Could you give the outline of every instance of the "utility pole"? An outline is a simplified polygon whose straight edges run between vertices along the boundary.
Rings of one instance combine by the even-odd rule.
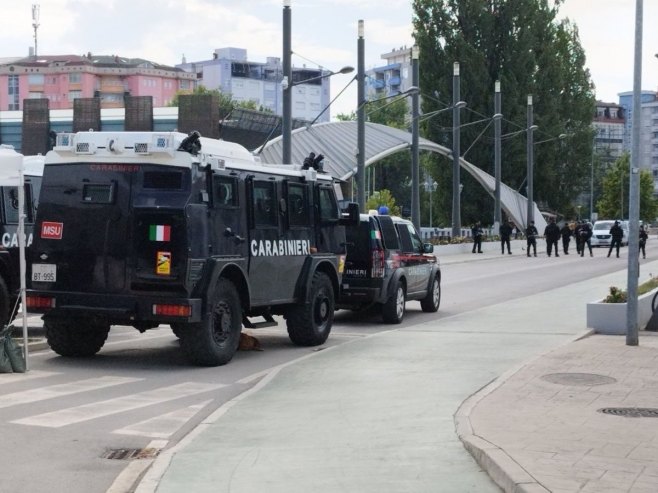
[[[458,104],[460,100],[460,71],[459,62],[454,62],[453,67],[453,138],[452,146],[453,160],[453,183],[452,192],[453,196],[452,207],[452,238],[461,236],[460,188],[460,108]]]
[[[417,46],[411,47],[412,69],[412,84],[417,90],[412,93],[412,163],[412,189],[411,193],[412,203],[412,222],[417,229],[420,230],[420,191],[419,176],[420,172],[419,161],[419,51]]]
[[[495,191],[494,196],[495,200],[494,219],[494,231],[499,233],[499,228],[502,221],[501,204],[501,118],[495,118],[494,125],[495,138],[494,155],[495,181]],[[501,88],[500,81],[496,79],[495,83],[494,106],[494,115],[501,115]]]
[[[534,148],[533,135],[534,131],[533,118],[533,100],[532,95],[528,95],[527,100],[527,204],[526,227],[530,226],[530,222],[534,220],[533,180],[534,168]]]
[[[357,82],[358,86],[357,91],[357,170],[356,176],[357,184],[357,201],[361,212],[365,211],[366,202],[365,189],[365,71],[364,28],[364,21],[359,19],[358,24],[357,55]]]
[[[34,54],[35,60],[37,57],[37,49],[38,45],[37,40],[37,30],[40,25],[39,21],[40,11],[40,4],[32,4],[32,18],[33,22],[32,25],[34,29]]]
[[[283,0],[283,49],[282,66],[283,70],[282,89],[282,158],[283,164],[291,164],[291,143],[292,121],[292,97],[291,93],[292,87],[291,50],[291,15],[290,0]]]

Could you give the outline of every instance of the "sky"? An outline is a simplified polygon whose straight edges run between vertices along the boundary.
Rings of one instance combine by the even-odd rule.
[[[190,62],[211,59],[214,48],[231,47],[246,48],[249,61],[264,62],[267,57],[282,57],[282,0],[78,0],[33,0],[39,3],[38,53],[45,55],[77,54],[114,55],[144,58],[166,65],[180,64],[183,56]],[[381,54],[413,44],[411,0],[290,0],[292,20],[292,62],[294,66],[320,67],[336,71],[345,66],[357,67],[357,20],[365,20],[365,69],[384,65]],[[565,0],[560,9],[560,18],[566,17],[577,26],[598,99],[607,102],[618,102],[618,93],[633,90],[636,0]],[[34,45],[31,0],[2,0],[2,15],[0,19],[0,57],[27,56],[29,48]],[[644,1],[643,22],[642,90],[658,90],[658,30],[654,28],[658,15],[658,0]],[[357,106],[356,89],[352,74],[331,77],[332,98],[348,85],[346,90],[332,105],[331,114],[352,112]]]

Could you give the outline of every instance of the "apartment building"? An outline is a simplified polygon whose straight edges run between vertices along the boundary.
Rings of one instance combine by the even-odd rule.
[[[407,90],[412,85],[411,80],[412,76],[411,63],[411,48],[404,46],[386,53],[382,54],[381,58],[386,61],[385,65],[372,68],[366,71],[365,91],[366,99],[373,100],[396,95]]]
[[[189,62],[185,59],[175,67],[195,75],[196,83],[210,89],[218,89],[223,93],[230,94],[234,101],[253,101],[258,107],[262,107],[278,115],[282,115],[282,88],[283,70],[281,59],[277,57],[267,57],[265,62],[250,61],[246,49],[233,47],[214,49],[211,59]],[[292,89],[291,93],[293,118],[314,121],[330,103],[330,72],[321,68],[310,68],[303,67],[292,67]],[[329,111],[326,111],[318,118],[317,122],[324,122],[330,119]]]
[[[51,109],[73,109],[73,101],[78,98],[100,97],[102,108],[119,108],[124,106],[124,96],[152,96],[154,107],[167,105],[179,90],[193,90],[196,79],[195,75],[176,68],[137,58],[126,58],[115,55],[109,56],[97,56],[90,53],[84,56],[72,55],[49,55],[29,56],[24,58],[0,60],[0,111],[21,111],[24,99],[47,98]]]

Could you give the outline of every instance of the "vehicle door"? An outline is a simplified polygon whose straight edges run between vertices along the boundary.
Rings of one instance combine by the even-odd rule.
[[[235,174],[215,174],[212,178],[212,203],[210,208],[211,236],[211,255],[215,256],[230,257],[238,256],[246,259],[248,254],[245,197],[244,182]]]
[[[405,266],[408,280],[407,293],[410,294],[421,292],[427,290],[427,283],[433,256],[424,255],[423,244],[413,225],[409,223],[397,223],[396,228],[400,239],[401,251],[400,257],[402,262]]]

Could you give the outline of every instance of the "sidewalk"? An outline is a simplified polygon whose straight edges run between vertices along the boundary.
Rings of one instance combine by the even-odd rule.
[[[585,327],[585,303],[600,296],[602,287],[624,282],[625,270],[599,278],[600,283],[585,282],[428,323],[387,331],[313,354],[272,370],[255,386],[223,406],[174,447],[163,450],[137,488],[135,493],[220,492],[362,492],[495,492],[497,488],[468,455],[466,448],[490,477],[507,492],[654,492],[658,490],[658,428],[650,419],[623,417],[597,412],[603,408],[648,408],[647,415],[658,414],[658,335],[641,331],[639,347],[625,347],[624,337],[589,335]],[[540,304],[561,307],[559,323],[535,315]],[[488,257],[468,252],[441,259],[443,264]],[[647,273],[658,268],[658,263],[648,263]]]

